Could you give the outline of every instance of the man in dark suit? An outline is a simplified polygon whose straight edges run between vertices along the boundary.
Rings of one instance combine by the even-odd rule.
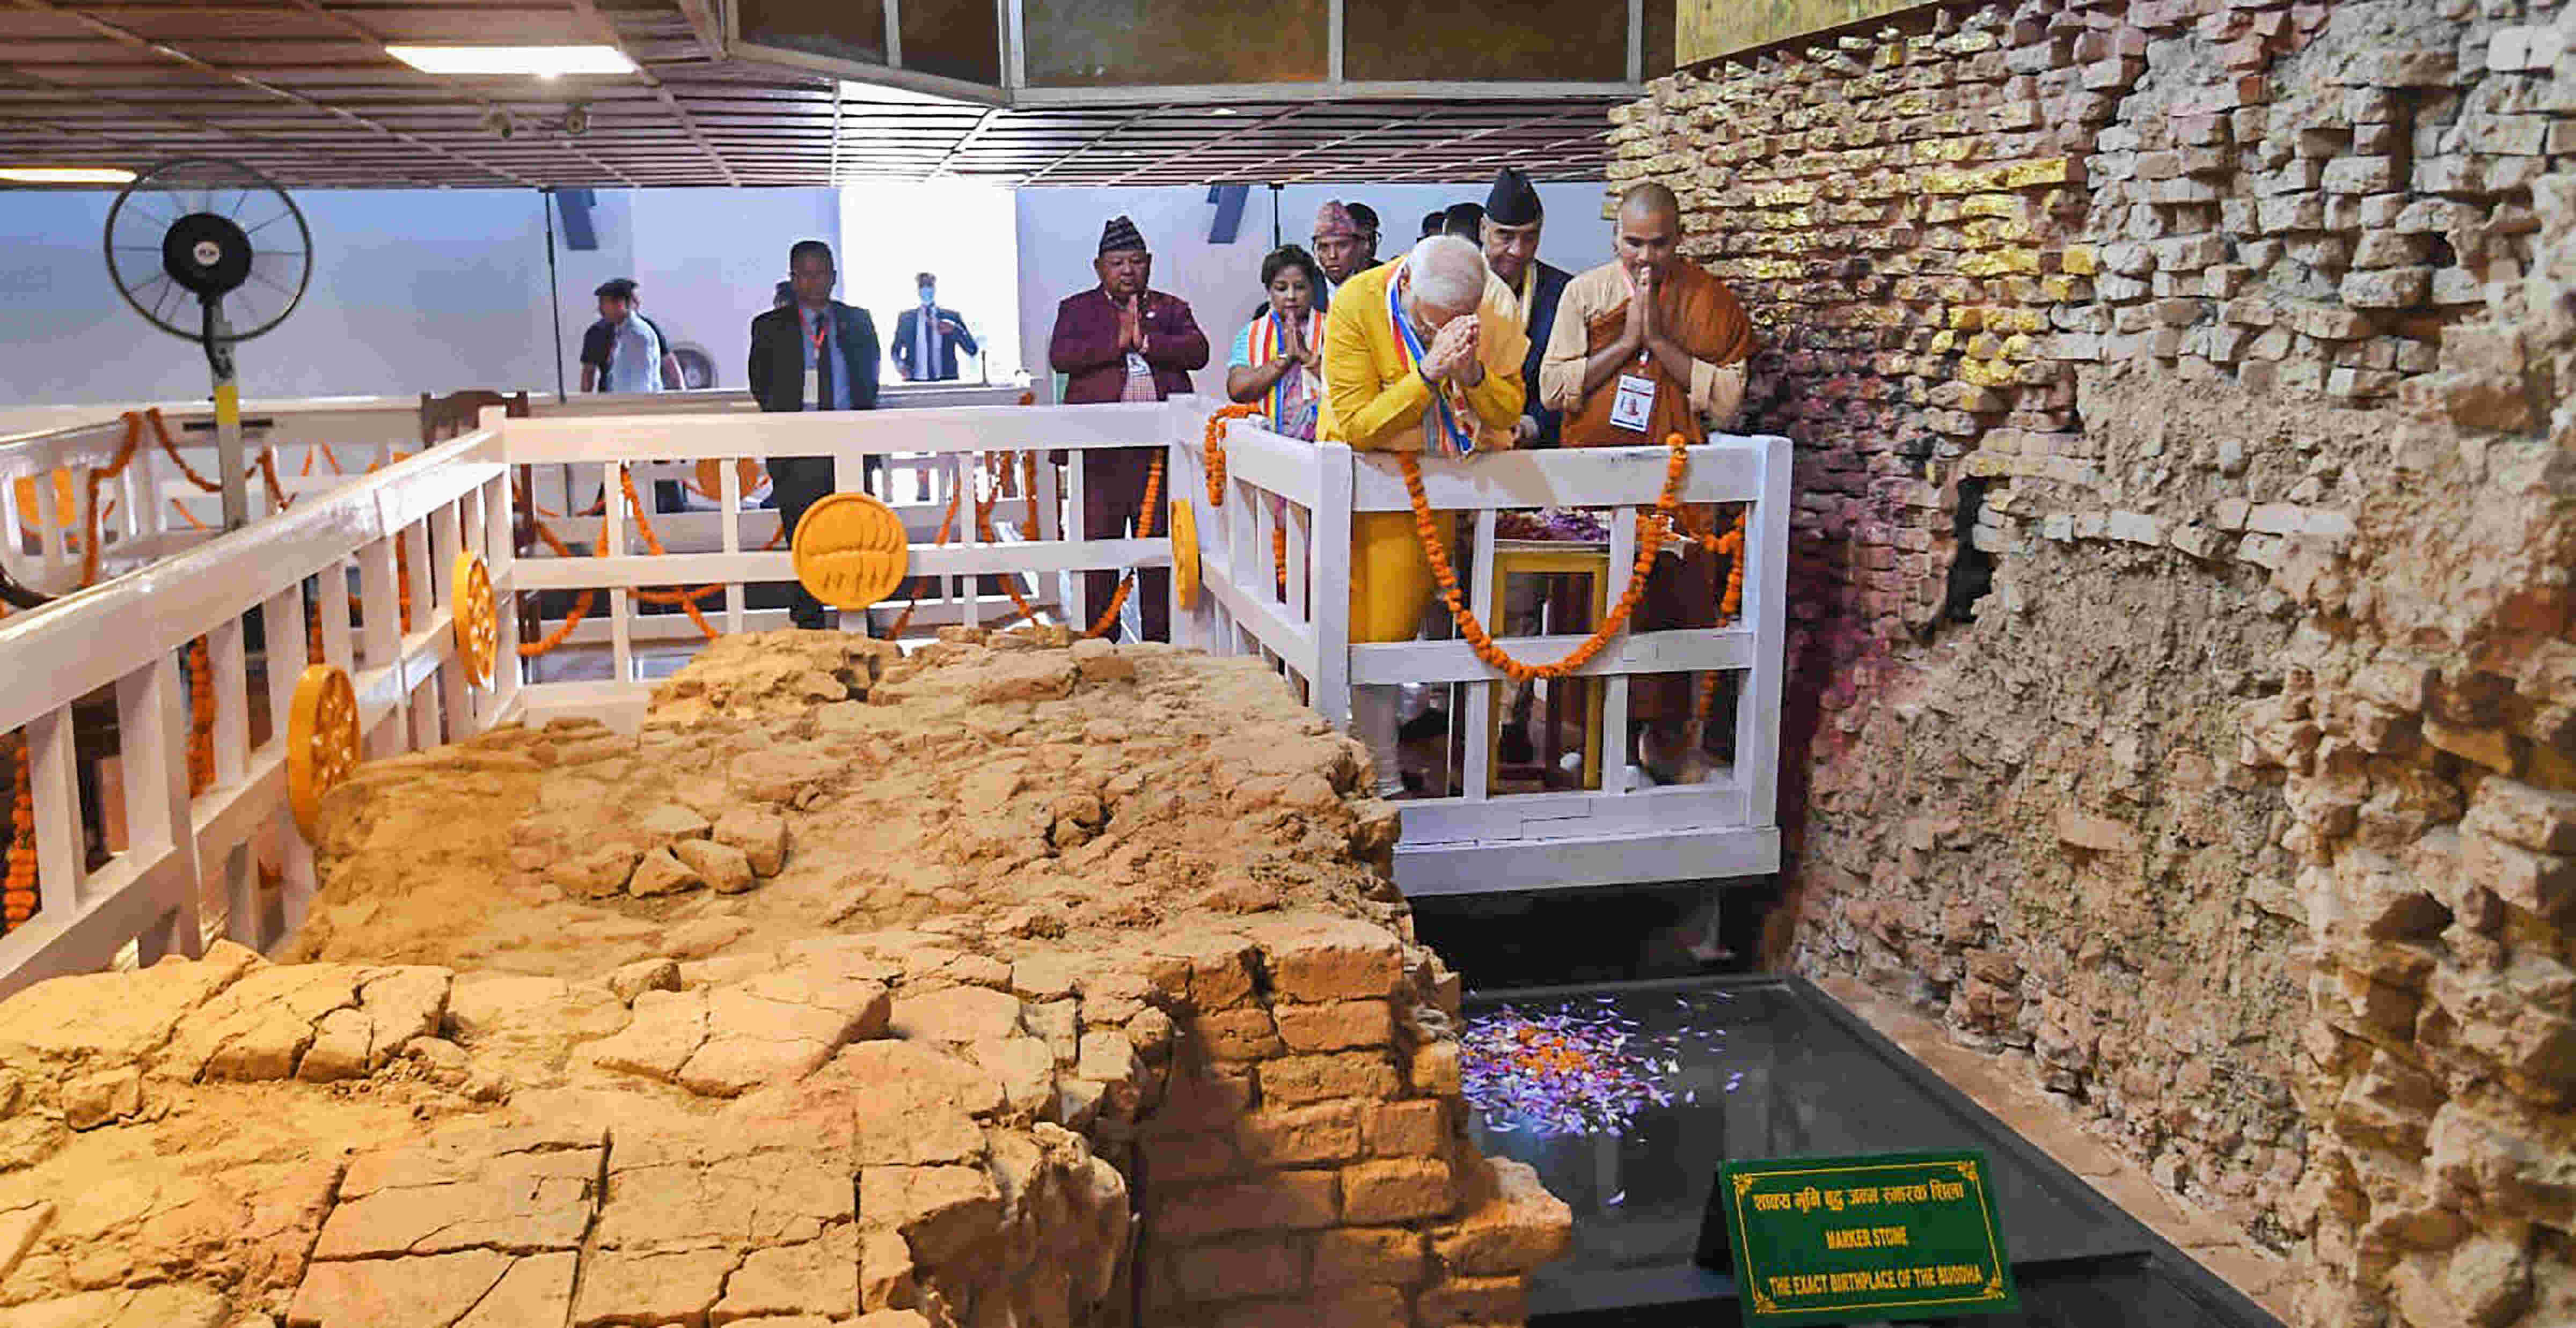
[[[935,275],[925,272],[917,275],[919,307],[904,310],[898,317],[891,350],[896,365],[906,381],[950,381],[959,378],[959,354],[978,355],[979,346],[967,329],[961,314],[936,305]]]
[[[878,393],[879,344],[868,312],[831,299],[836,276],[831,248],[819,239],[795,243],[789,254],[789,280],[794,302],[759,315],[751,323],[748,380],[752,394],[764,412],[875,409]],[[833,461],[828,457],[771,457],[766,460],[778,509],[791,535],[807,508],[833,490]],[[824,607],[800,585],[795,589],[790,613],[797,628],[822,629],[828,625]],[[874,480],[880,464],[871,456],[863,467],[863,483]]]
[[[1208,364],[1210,345],[1185,301],[1148,288],[1151,260],[1140,233],[1126,216],[1108,222],[1094,263],[1100,285],[1061,301],[1050,341],[1050,366],[1067,377],[1064,403],[1152,402],[1192,390],[1189,373]],[[1120,538],[1145,516],[1145,488],[1158,447],[1089,450],[1082,453],[1084,539]],[[1139,615],[1147,639],[1169,641],[1169,569],[1144,569],[1138,576]],[[1117,572],[1085,572],[1085,596],[1090,612],[1098,613],[1115,591]]]
[[[1482,212],[1479,238],[1489,270],[1514,293],[1531,347],[1524,364],[1525,382],[1535,383],[1548,338],[1552,333],[1560,300],[1571,277],[1568,273],[1536,260],[1544,221],[1542,201],[1525,174],[1507,166],[1499,172]],[[1545,407],[1533,391],[1516,431],[1518,447],[1554,448],[1559,445],[1560,413]]]

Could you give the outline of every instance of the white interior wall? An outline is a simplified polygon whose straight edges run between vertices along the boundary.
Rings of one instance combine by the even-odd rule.
[[[544,358],[546,324],[544,222],[537,194],[517,191],[312,191],[296,196],[313,234],[315,266],[303,303],[276,331],[238,347],[237,370],[247,397],[283,397],[439,390],[471,385],[552,383]],[[152,328],[115,292],[102,259],[101,232],[113,194],[99,191],[10,191],[0,194],[0,285],[7,314],[0,318],[0,402],[38,404],[151,399],[202,399],[209,390],[208,368],[196,346]]]
[[[1095,282],[1090,267],[1103,221],[1121,211],[1134,217],[1157,254],[1155,285],[1191,301],[1211,336],[1213,364],[1258,300],[1257,263],[1271,246],[1274,194],[1256,188],[1234,245],[1206,243],[1214,209],[1204,188],[1021,190],[1010,206],[1015,236],[1001,232],[998,208],[964,244],[938,226],[943,214],[860,188],[603,191],[593,212],[601,248],[580,254],[558,245],[556,284],[563,312],[560,343],[547,299],[545,217],[539,196],[525,191],[307,191],[296,196],[314,232],[316,271],[301,308],[273,334],[241,346],[238,365],[246,396],[279,397],[449,391],[472,386],[554,390],[559,360],[566,384],[577,387],[579,336],[596,315],[591,290],[614,275],[638,280],[648,312],[675,338],[708,348],[723,386],[741,386],[750,318],[766,308],[795,239],[839,239],[845,298],[868,307],[888,334],[918,267],[943,268],[943,301],[964,309],[977,332],[995,342],[994,379],[1024,366],[1045,386],[1045,348],[1058,300]],[[111,193],[0,190],[0,405],[203,398],[207,369],[193,345],[149,328],[107,282],[98,240]],[[1411,238],[1424,210],[1483,192],[1464,186],[1291,186],[1274,196],[1285,236],[1303,243],[1316,205],[1328,196],[1365,201],[1381,212],[1391,247]],[[1608,256],[1598,185],[1542,185],[1552,215],[1541,253],[1562,267],[1587,267]],[[932,241],[862,245],[856,236],[940,230]],[[1221,365],[1199,376],[1202,392],[1221,387]],[[864,209],[883,219],[852,226],[845,214]],[[921,261],[927,249],[968,258]]]
[[[1255,187],[1234,243],[1216,246],[1207,241],[1216,208],[1202,187],[1023,189],[1017,194],[1021,333],[1034,377],[1051,388],[1044,360],[1056,309],[1062,298],[1098,284],[1092,268],[1103,224],[1122,212],[1136,222],[1154,256],[1153,287],[1188,301],[1211,342],[1210,367],[1193,377],[1201,394],[1221,395],[1225,354],[1234,334],[1264,297],[1258,279],[1260,261],[1273,247],[1274,206],[1281,240],[1307,245],[1315,210],[1327,199],[1364,202],[1379,213],[1383,230],[1381,257],[1391,258],[1418,235],[1422,214],[1457,201],[1483,201],[1484,187],[1429,185],[1332,186],[1299,184],[1276,191]],[[1597,184],[1540,185],[1549,220],[1541,240],[1541,258],[1571,271],[1608,260],[1612,226],[1601,217],[1604,188]]]
[[[899,381],[891,360],[893,335],[899,314],[918,303],[916,275],[927,270],[937,278],[939,305],[961,315],[982,352],[982,362],[960,355],[960,376],[970,382],[987,373],[991,382],[1006,383],[1023,367],[1012,190],[963,180],[922,182],[876,182],[848,187],[841,191],[840,299],[869,309],[885,347],[884,382]]]

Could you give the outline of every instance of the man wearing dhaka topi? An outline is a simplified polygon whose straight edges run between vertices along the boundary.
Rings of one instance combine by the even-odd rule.
[[[1578,275],[1565,288],[1541,367],[1541,397],[1562,414],[1561,439],[1566,447],[1659,445],[1675,433],[1693,445],[1734,418],[1744,393],[1748,360],[1756,346],[1753,328],[1736,296],[1705,269],[1678,255],[1681,226],[1678,200],[1667,187],[1649,182],[1625,191],[1616,217],[1613,260]],[[1706,760],[1690,741],[1694,675],[1674,672],[1641,678],[1633,685],[1631,718],[1644,722],[1637,740],[1638,764],[1660,782],[1694,782],[1705,775]],[[1683,541],[1678,556],[1658,556],[1633,621],[1640,632],[1715,625],[1721,581],[1717,556],[1693,542]],[[1693,531],[1709,531],[1714,511],[1686,508],[1683,523]]]
[[[1143,237],[1129,218],[1121,215],[1106,223],[1094,267],[1101,284],[1061,301],[1050,342],[1050,366],[1066,376],[1065,403],[1157,402],[1191,389],[1189,373],[1208,364],[1211,349],[1188,304],[1171,295],[1150,290],[1151,260]],[[1081,453],[1083,538],[1117,539],[1144,526],[1148,482],[1158,447],[1094,449]],[[1136,586],[1140,624],[1147,640],[1169,641],[1169,568],[1140,569]],[[1083,572],[1087,610],[1098,613],[1113,596],[1119,575],[1113,571]],[[1114,640],[1121,630],[1113,622],[1109,633]]]
[[[1477,245],[1453,236],[1426,238],[1398,261],[1355,274],[1336,294],[1323,328],[1326,399],[1324,438],[1364,450],[1412,452],[1446,459],[1510,449],[1525,400],[1522,368],[1527,342],[1509,291],[1490,275]],[[1350,638],[1355,644],[1412,639],[1433,592],[1433,578],[1411,513],[1354,514]],[[1397,763],[1397,690],[1389,687],[1354,688],[1352,728],[1372,752],[1377,792],[1392,797],[1404,789]],[[1446,541],[1451,523],[1447,514],[1434,514],[1431,536]]]

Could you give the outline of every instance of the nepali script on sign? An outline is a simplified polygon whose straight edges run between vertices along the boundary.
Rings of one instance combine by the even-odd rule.
[[[1755,1328],[1930,1313],[1944,1316],[2015,1310],[2019,1304],[1982,1152],[1964,1151],[1847,1157],[1774,1159],[1727,1163],[1720,1176],[1745,1322]]]

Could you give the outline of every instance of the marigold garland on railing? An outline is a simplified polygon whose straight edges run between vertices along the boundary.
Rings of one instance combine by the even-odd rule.
[[[212,736],[216,707],[207,639],[201,636],[192,641],[188,650],[187,665],[191,698],[191,723],[188,765],[190,792],[192,796],[203,792],[213,784],[214,762]]]
[[[1407,452],[1397,458],[1415,519],[1417,537],[1437,580],[1439,593],[1459,631],[1479,658],[1515,682],[1569,676],[1587,664],[1623,629],[1641,597],[1654,558],[1676,510],[1688,464],[1687,442],[1676,432],[1668,439],[1669,457],[1664,485],[1653,510],[1665,520],[1637,523],[1637,553],[1628,586],[1594,632],[1560,660],[1544,665],[1529,665],[1503,651],[1465,603],[1454,571],[1438,536],[1425,492],[1418,457]]]
[[[1207,493],[1212,507],[1222,507],[1227,474],[1225,440],[1230,421],[1254,417],[1261,413],[1258,406],[1248,403],[1230,403],[1221,407],[1210,417],[1204,432],[1204,452]]]
[[[15,742],[14,776],[15,790],[11,803],[11,834],[5,885],[0,887],[0,912],[11,929],[33,917],[38,905],[37,849],[35,844],[31,770],[29,745],[22,733]]]
[[[101,515],[99,491],[102,480],[118,478],[132,461],[141,441],[144,416],[135,412],[127,412],[124,416],[126,434],[114,458],[107,466],[89,469],[85,478],[82,576],[79,585],[85,588],[96,583],[102,544]],[[157,424],[157,410],[151,416]]]

